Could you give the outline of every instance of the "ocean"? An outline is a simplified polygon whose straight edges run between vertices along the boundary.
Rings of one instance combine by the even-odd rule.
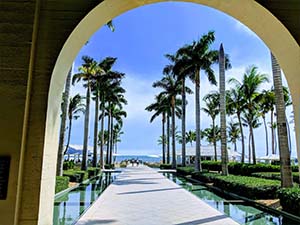
[[[116,162],[120,162],[124,160],[137,159],[142,161],[143,162],[149,162],[153,163],[154,162],[158,162],[158,163],[162,161],[162,157],[161,156],[153,155],[117,155],[116,158]]]

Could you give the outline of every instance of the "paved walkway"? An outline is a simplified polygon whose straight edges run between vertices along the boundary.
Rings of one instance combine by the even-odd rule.
[[[161,174],[150,168],[143,166],[137,167],[129,167],[112,183],[75,225],[96,225],[100,224],[115,225],[196,225],[200,224],[215,225],[237,225],[237,223],[205,203],[197,197],[166,178]]]

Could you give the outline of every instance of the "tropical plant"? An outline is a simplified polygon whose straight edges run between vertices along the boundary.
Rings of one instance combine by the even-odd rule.
[[[64,152],[65,155],[69,147],[71,135],[72,123],[72,119],[76,120],[81,116],[78,114],[83,113],[84,115],[85,111],[85,106],[82,102],[83,98],[78,94],[73,97],[70,98],[68,110],[68,118],[69,122],[68,131],[67,143]]]
[[[215,127],[216,123],[216,118],[220,111],[220,96],[218,92],[213,92],[204,96],[203,100],[205,103],[205,107],[200,108],[207,114],[207,115],[211,117],[212,121],[212,127]],[[215,155],[214,160],[217,161],[217,149],[216,144],[217,146],[216,138],[214,138],[213,145],[214,145],[214,153]],[[215,137],[215,135],[214,133],[213,136],[214,137]]]
[[[288,142],[286,121],[284,97],[282,85],[281,70],[279,65],[274,55],[271,53],[272,70],[273,76],[274,86],[277,117],[278,131],[279,151],[280,155],[281,177],[281,187],[287,188],[293,186],[291,166],[290,158],[290,154]]]
[[[171,108],[172,126],[172,167],[176,169],[176,160],[175,131],[175,118],[176,110],[175,112],[176,104],[176,96],[181,93],[181,88],[182,83],[174,78],[175,77],[171,75],[166,72],[164,73],[166,73],[164,77],[159,81],[154,82],[153,85],[154,88],[158,87],[163,89],[164,90],[160,92],[159,96],[165,96],[168,100],[170,103]],[[180,102],[181,104],[181,99]]]
[[[228,124],[227,128],[229,140],[227,140],[231,143],[233,143],[234,147],[234,151],[237,152],[237,139],[238,141],[241,137],[241,132],[239,127],[239,123],[235,122],[231,120]]]
[[[203,137],[203,139],[204,137],[209,144],[214,144],[215,141],[219,141],[221,139],[220,128],[218,125],[213,126],[211,125],[210,127],[206,128],[201,132]]]
[[[241,82],[234,78],[232,78],[228,81],[236,85],[237,88],[241,89],[243,97],[245,100],[244,110],[246,110],[247,111],[246,120],[248,124],[251,138],[252,138],[252,147],[251,145],[253,156],[252,154],[253,160],[253,164],[256,164],[255,146],[254,143],[253,127],[252,125],[255,119],[257,112],[259,96],[259,89],[262,84],[269,81],[267,75],[258,72],[258,68],[255,66],[250,66],[246,71],[243,76],[242,82]]]
[[[65,90],[62,97],[61,112],[62,110],[61,116],[61,120],[59,138],[59,143],[57,159],[57,163],[56,176],[62,176],[63,172],[63,163],[64,159],[63,154],[64,150],[63,150],[65,139],[66,123],[69,97],[70,90],[71,78],[72,66],[68,73],[65,86]]]
[[[216,85],[216,81],[214,73],[211,67],[212,64],[218,61],[218,51],[214,51],[210,50],[211,44],[215,41],[214,32],[208,32],[208,34],[203,35],[198,41],[194,41],[192,44],[184,46],[177,51],[176,56],[181,62],[182,73],[189,75],[189,76],[195,84],[195,104],[196,108],[195,112],[196,122],[196,148],[195,167],[195,171],[202,171],[201,165],[200,152],[200,90],[200,71],[204,70],[209,80],[212,84]]]
[[[84,56],[82,57],[83,63],[81,67],[79,67],[79,73],[75,74],[72,79],[73,86],[75,82],[78,82],[82,80],[84,81],[84,85],[83,85],[86,89],[86,102],[85,107],[86,105],[84,124],[84,130],[83,151],[83,156],[81,166],[81,170],[87,170],[87,150],[88,144],[89,124],[90,104],[90,100],[91,82],[93,78],[94,78],[97,71],[97,62],[92,58],[88,56]]]
[[[186,133],[186,142],[190,143],[192,147],[192,143],[196,141],[196,132],[191,130],[187,132]]]

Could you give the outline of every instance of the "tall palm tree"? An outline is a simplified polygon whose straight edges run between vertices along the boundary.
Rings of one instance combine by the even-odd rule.
[[[61,116],[61,122],[59,138],[59,143],[57,159],[57,164],[56,175],[58,176],[62,176],[63,172],[63,150],[65,139],[66,124],[67,114],[68,105],[70,89],[71,79],[72,66],[67,76],[65,87],[65,92],[64,90],[61,108],[62,113]]]
[[[93,162],[92,160],[93,167],[97,167],[97,153],[98,139],[97,141],[98,135],[98,128],[99,108],[99,99],[101,102],[101,94],[103,93],[103,89],[108,81],[112,78],[110,77],[109,76],[109,72],[116,61],[116,58],[108,57],[106,57],[106,58],[99,62],[98,66],[96,67],[96,71],[95,76],[92,80],[92,83],[91,88],[94,96],[95,104],[95,109],[94,130],[94,137],[93,144],[94,142],[93,149]]]
[[[242,90],[243,96],[245,100],[245,108],[247,111],[247,119],[249,127],[249,129],[252,134],[252,139],[254,139],[253,132],[252,122],[254,122],[257,111],[259,96],[259,89],[262,84],[266,82],[269,82],[267,75],[258,72],[258,68],[255,66],[250,66],[246,71],[243,76],[243,78],[242,82],[241,82],[234,78],[232,78],[228,81],[235,84],[237,88],[239,88]],[[254,163],[255,164],[256,163],[255,152],[254,140],[252,140],[253,164]]]
[[[282,85],[281,70],[279,65],[276,59],[272,53],[271,54],[272,70],[273,76],[275,96],[276,104],[278,131],[279,151],[280,155],[281,175],[281,187],[293,187],[292,176],[289,146],[288,144],[287,129],[286,123],[285,106],[283,91]]]
[[[196,132],[194,131],[189,130],[191,131],[186,132],[186,141],[190,143],[192,147],[192,143],[196,141]]]
[[[204,96],[203,101],[205,102],[206,106],[201,108],[207,115],[211,117],[212,121],[212,127],[215,127],[215,120],[220,111],[219,104],[220,106],[220,97],[218,92],[213,92]],[[213,143],[214,147],[214,153],[215,155],[214,160],[217,161],[217,149],[216,145],[217,145],[216,139],[214,133],[213,135],[214,139]]]
[[[266,155],[269,155],[268,136],[268,130],[266,122],[266,115],[271,111],[272,116],[273,116],[274,106],[275,96],[273,91],[267,90],[263,90],[259,97],[260,111],[261,116],[263,120],[265,130],[266,144]],[[272,133],[272,140],[273,138],[273,131]],[[273,145],[272,143],[272,147],[273,149]]]
[[[206,128],[203,131],[202,129],[201,135],[203,139],[204,137],[209,144],[213,144],[215,140],[218,141],[221,139],[220,127],[217,125],[216,124],[213,128],[212,124],[210,127]]]
[[[79,113],[85,113],[85,106],[82,102],[83,98],[78,94],[70,98],[70,101],[68,109],[68,121],[69,119],[68,134],[67,142],[64,153],[65,155],[67,151],[70,143],[71,133],[72,125],[72,121],[73,119],[76,120],[80,117]]]
[[[156,96],[155,99],[156,101],[145,108],[145,110],[150,111],[154,111],[154,113],[150,119],[150,123],[152,123],[156,117],[158,117],[160,114],[162,117],[162,132],[161,139],[158,140],[161,140],[162,150],[162,156],[163,164],[167,163],[166,162],[166,157],[165,159],[166,154],[164,153],[166,153],[165,149],[167,140],[165,136],[165,128],[166,116],[167,112],[169,109],[169,104],[168,100],[165,96],[161,95],[160,96]]]
[[[84,129],[83,151],[83,156],[81,166],[81,170],[87,170],[87,152],[88,144],[89,124],[90,104],[90,100],[91,82],[93,78],[94,78],[96,73],[97,63],[94,59],[88,56],[84,56],[82,57],[83,63],[81,67],[79,67],[79,73],[78,73],[73,76],[72,82],[73,86],[75,82],[79,82],[81,80],[85,81],[84,86],[87,89],[86,94],[86,108],[85,112]]]
[[[228,174],[228,160],[227,145],[226,124],[226,102],[225,81],[225,56],[224,51],[222,43],[220,46],[219,55],[219,69],[220,97],[220,114],[221,134],[221,145],[222,165],[222,175],[227,176]]]
[[[231,120],[228,124],[227,128],[229,140],[228,141],[232,143],[233,143],[234,147],[234,151],[237,152],[237,140],[239,140],[241,136],[241,131],[239,127],[239,123],[235,122],[234,122]]]
[[[175,112],[176,100],[176,96],[181,93],[181,88],[182,83],[174,78],[175,77],[169,74],[167,74],[159,81],[154,82],[153,85],[154,88],[158,87],[163,89],[164,90],[160,92],[159,96],[166,96],[170,103],[171,107],[172,127],[172,167],[176,169],[176,155],[175,136]]]
[[[244,163],[245,161],[245,140],[242,121],[241,116],[246,104],[245,99],[243,96],[242,89],[241,91],[241,86],[236,86],[235,88],[231,88],[228,93],[227,109],[227,113],[231,115],[236,115],[238,120],[239,128],[241,132],[242,152],[241,162]]]
[[[171,61],[171,64],[166,66],[164,69],[164,73],[168,73],[172,72],[177,78],[177,79],[181,81],[182,85],[181,96],[182,100],[182,104],[181,109],[182,107],[181,126],[181,133],[182,159],[182,166],[186,166],[186,134],[185,136],[186,130],[186,107],[187,103],[186,98],[186,78],[190,76],[189,74],[185,73],[185,62],[184,57],[181,56],[179,61],[179,55],[174,55],[166,54],[168,55],[164,55]],[[192,91],[189,91],[189,94],[192,94]]]
[[[211,67],[212,64],[218,61],[217,57],[218,53],[215,51],[210,50],[210,45],[214,42],[215,38],[214,36],[214,32],[208,32],[208,34],[203,35],[198,41],[194,41],[192,44],[184,46],[177,51],[177,59],[184,61],[184,65],[183,73],[191,75],[192,80],[195,84],[195,104],[196,108],[195,112],[196,122],[196,148],[195,167],[195,171],[202,171],[201,163],[200,142],[201,137],[200,134],[200,71],[204,70],[209,80],[212,84],[216,85],[216,81],[214,73]]]

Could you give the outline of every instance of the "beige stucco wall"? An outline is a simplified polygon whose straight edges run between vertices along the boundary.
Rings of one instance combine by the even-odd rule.
[[[0,201],[0,225],[18,224],[25,225],[48,225],[52,223],[53,204],[58,137],[61,94],[63,89],[65,79],[71,64],[80,49],[91,36],[96,31],[108,21],[129,10],[149,3],[164,2],[160,0],[106,0],[91,11],[94,3],[80,0],[69,1],[59,0],[43,1],[35,0],[40,3],[37,36],[35,44],[36,50],[32,55],[32,48],[24,47],[24,61],[19,64],[27,65],[23,72],[5,71],[6,74],[17,75],[19,83],[11,79],[9,84],[1,75],[0,82],[0,100],[6,106],[5,110],[0,109],[0,137],[6,137],[1,139],[0,146],[0,154],[6,153],[12,155],[12,161],[9,188],[9,198],[5,201]],[[193,2],[209,6],[224,12],[234,17],[249,27],[267,44],[278,60],[286,76],[293,97],[298,145],[300,151],[300,88],[300,48],[285,27],[269,12],[252,0],[189,0]],[[0,64],[0,69],[13,67],[13,58],[21,57],[16,53],[6,65]],[[27,89],[29,95],[26,97],[27,78],[32,73],[31,89]],[[30,70],[28,62],[31,55],[33,66]],[[82,12],[89,12],[78,25],[78,21],[83,17]],[[24,119],[24,107],[28,113],[28,120]],[[4,47],[0,46],[1,52],[6,51]],[[31,36],[32,28],[27,30]],[[22,188],[17,193],[17,186]],[[19,162],[23,163],[25,167],[21,167]],[[33,9],[36,1],[32,1]],[[14,216],[16,209],[20,209]],[[26,98],[28,104],[25,108]],[[29,13],[35,13],[31,9]],[[12,39],[17,42],[18,38]],[[29,22],[33,18],[28,18]],[[28,125],[23,121],[28,121]]]

